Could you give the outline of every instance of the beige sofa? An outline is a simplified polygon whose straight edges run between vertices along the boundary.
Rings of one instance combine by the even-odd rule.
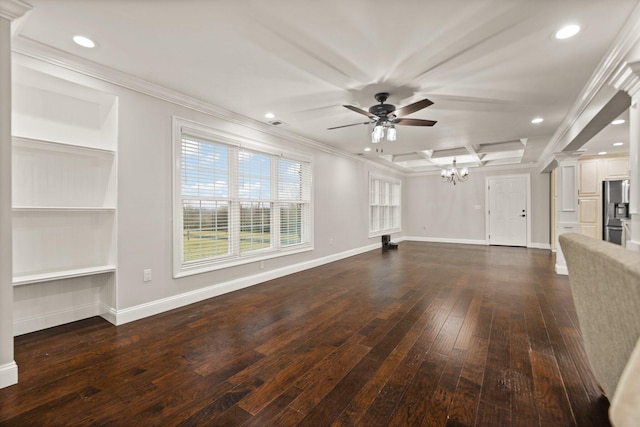
[[[567,233],[559,236],[560,244],[567,263],[570,283],[586,352],[595,375],[602,388],[611,401],[610,418],[615,426],[640,426],[640,359],[640,348],[634,352],[640,336],[640,254],[610,243],[574,233]]]

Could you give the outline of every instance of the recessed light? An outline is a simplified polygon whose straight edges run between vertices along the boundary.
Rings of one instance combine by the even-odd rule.
[[[371,148],[370,147],[366,147],[365,146],[364,151],[367,152],[371,151]]]
[[[531,120],[532,125],[533,124],[538,124],[543,122],[544,120],[544,119],[540,117],[537,117]]]
[[[612,125],[617,125],[625,123],[625,120],[623,119],[616,119],[611,122]]]
[[[620,146],[624,145],[624,142],[615,142],[614,141],[613,146]]]
[[[79,35],[77,35],[73,37],[73,41],[77,44],[83,47],[88,48],[93,48],[96,46],[95,42],[87,37]]]
[[[564,26],[555,33],[555,38],[560,40],[569,38],[575,36],[580,30],[580,26],[576,24],[572,24]]]
[[[602,151],[600,152],[596,153],[599,155],[606,155],[607,153],[606,151]]]
[[[270,112],[269,112],[264,115],[266,119],[271,119],[275,118],[275,114]]]

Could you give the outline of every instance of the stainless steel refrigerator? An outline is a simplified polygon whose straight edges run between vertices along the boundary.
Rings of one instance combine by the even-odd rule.
[[[620,245],[622,241],[623,225],[621,220],[629,218],[629,180],[615,180],[611,181],[603,181],[603,240],[611,242]]]

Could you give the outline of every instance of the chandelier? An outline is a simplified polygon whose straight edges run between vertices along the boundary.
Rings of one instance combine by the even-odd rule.
[[[441,172],[441,177],[443,182],[456,184],[458,182],[463,182],[467,180],[469,173],[467,168],[463,168],[459,171],[456,167],[456,160],[454,157],[453,162],[453,166],[449,169],[443,169]]]
[[[386,132],[386,141],[395,141],[397,136],[395,127],[393,124],[389,125],[385,120],[385,122],[376,124],[371,134],[371,143],[380,143],[384,138]]]

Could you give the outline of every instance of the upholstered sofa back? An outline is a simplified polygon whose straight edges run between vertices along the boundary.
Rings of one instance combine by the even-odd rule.
[[[576,308],[586,352],[597,380],[609,398],[612,398],[620,377],[640,335],[640,254],[631,251],[616,245],[574,233],[567,233],[559,236],[560,244],[567,263],[570,285]]]

